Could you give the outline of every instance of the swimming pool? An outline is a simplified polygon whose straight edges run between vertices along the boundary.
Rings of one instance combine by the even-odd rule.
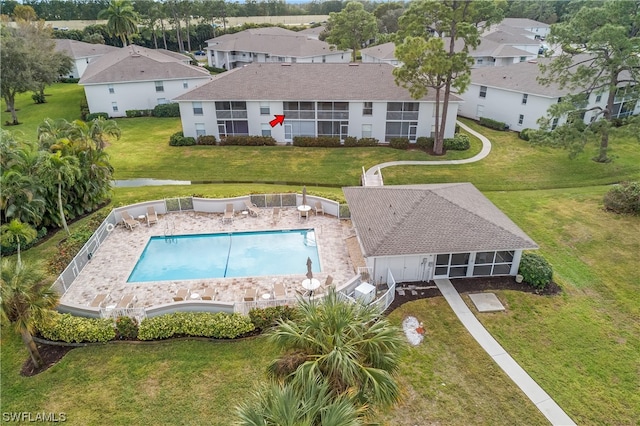
[[[151,237],[127,281],[131,283],[138,282],[232,277],[298,274],[305,274],[307,270],[307,258],[312,259],[312,272],[320,272],[319,258],[315,238],[315,233],[311,228],[303,230],[247,232],[189,235],[166,237],[159,236]]]

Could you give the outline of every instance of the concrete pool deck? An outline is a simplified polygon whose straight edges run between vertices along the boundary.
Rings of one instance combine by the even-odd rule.
[[[271,276],[160,281],[128,284],[127,280],[151,236],[164,236],[168,229],[177,235],[210,233],[313,228],[316,234],[321,271],[313,276],[323,282],[330,274],[338,285],[352,278],[355,274],[344,239],[350,236],[348,226],[333,216],[310,215],[309,219],[300,219],[296,208],[281,208],[279,218],[273,219],[272,209],[263,208],[258,217],[249,217],[237,211],[233,223],[222,224],[222,214],[191,212],[168,213],[159,217],[159,222],[148,227],[144,221],[131,231],[120,225],[116,226],[62,297],[61,302],[88,307],[98,293],[109,293],[109,298],[102,306],[114,305],[127,293],[133,293],[137,300],[133,307],[148,308],[173,302],[173,297],[179,289],[187,288],[192,293],[201,294],[205,288],[214,288],[217,292],[216,301],[239,302],[243,300],[246,291],[251,293],[257,290],[258,297],[271,292],[275,281],[284,283],[289,297],[295,297],[296,291],[302,289],[301,283],[306,277],[306,264],[300,264],[300,274]]]

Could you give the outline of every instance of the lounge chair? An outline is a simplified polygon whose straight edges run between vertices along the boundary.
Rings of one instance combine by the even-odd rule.
[[[101,293],[96,295],[90,304],[90,307],[97,307],[101,308],[103,304],[105,304],[109,296],[109,293]]]
[[[248,210],[249,214],[252,216],[257,217],[259,213],[259,210],[258,210],[256,205],[251,203],[249,200],[244,200],[246,210]]]
[[[148,206],[147,209],[146,218],[147,222],[147,226],[149,226],[153,223],[158,223],[158,217],[156,212],[153,206]]]
[[[332,286],[333,281],[333,277],[330,275],[328,275],[324,284],[324,287],[328,289],[331,285]]]
[[[135,227],[139,225],[140,223],[129,214],[128,211],[124,210],[121,213],[122,218],[125,225],[125,226],[131,230]]]
[[[132,293],[128,293],[124,295],[123,296],[116,306],[116,308],[130,308],[137,299],[135,295]]]
[[[316,201],[314,207],[315,212],[316,216],[321,212],[323,215],[324,217],[324,211],[322,203],[320,201]]]
[[[227,203],[226,206],[224,214],[222,220],[223,223],[229,223],[233,222],[234,216],[235,211],[232,203]]]
[[[276,299],[280,299],[287,298],[286,288],[282,282],[275,282],[274,285],[273,289],[274,295]]]
[[[257,294],[257,289],[254,289],[250,290],[245,290],[244,301],[247,302],[252,302],[256,300]]]
[[[176,294],[173,298],[173,300],[177,302],[180,301],[185,301],[190,295],[190,293],[188,289],[182,288],[183,289],[179,289]]]
[[[273,224],[276,224],[278,221],[280,217],[280,208],[276,207],[273,209],[272,218]]]
[[[201,297],[202,300],[208,300],[212,301],[215,300],[216,295],[216,291],[212,288],[206,288],[202,294]]]

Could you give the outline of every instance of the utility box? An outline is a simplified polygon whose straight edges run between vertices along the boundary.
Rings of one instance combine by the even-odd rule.
[[[376,289],[373,285],[366,282],[363,282],[355,288],[354,295],[355,299],[364,304],[367,305],[375,300],[376,293]]]

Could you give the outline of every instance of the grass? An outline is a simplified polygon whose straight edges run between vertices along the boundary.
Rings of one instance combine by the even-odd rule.
[[[640,374],[638,358],[640,351],[640,274],[637,267],[637,255],[640,251],[640,219],[603,212],[601,199],[609,183],[640,178],[640,149],[631,139],[611,142],[612,164],[596,164],[589,159],[595,151],[585,153],[576,160],[569,160],[565,151],[530,146],[510,133],[493,131],[468,123],[493,141],[492,155],[478,163],[463,166],[395,167],[383,170],[387,184],[471,181],[540,245],[540,251],[554,265],[555,279],[565,290],[561,296],[546,297],[507,291],[496,292],[508,311],[479,315],[480,320],[507,350],[578,424],[640,424]],[[16,373],[27,356],[18,336],[2,327],[1,411],[66,411],[71,424],[98,424],[107,417],[114,424],[169,423],[198,424],[207,423],[230,424],[233,406],[247,396],[261,378],[274,350],[262,339],[220,344],[188,341],[170,342],[156,346],[110,345],[73,350],[58,366],[33,378],[22,378]],[[428,328],[425,344],[405,352],[399,378],[403,391],[403,402],[380,418],[386,424],[545,424],[545,420],[468,336],[441,298],[408,303],[390,316],[398,324],[405,315],[417,316]],[[194,180],[230,180],[294,182],[304,181],[328,186],[309,186],[309,192],[341,201],[341,189],[329,186],[358,184],[359,169],[392,159],[410,159],[423,153],[394,151],[386,148],[325,150],[284,147],[267,148],[221,147],[170,148],[167,136],[180,128],[176,119],[119,120],[124,136],[109,147],[118,178],[149,177]],[[178,187],[117,188],[114,192],[113,205],[191,194],[219,197],[247,194],[299,191],[299,186],[254,184],[196,185]],[[51,240],[23,254],[27,259],[55,257],[55,244],[63,237],[59,234]],[[25,116],[23,129],[36,128],[41,118]],[[51,89],[51,105],[66,86],[58,85]],[[96,405],[105,407],[99,419],[94,413]]]

